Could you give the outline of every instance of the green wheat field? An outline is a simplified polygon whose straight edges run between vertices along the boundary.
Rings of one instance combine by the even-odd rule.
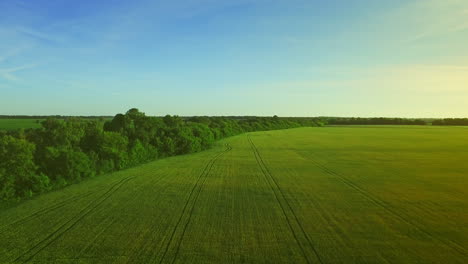
[[[468,263],[468,128],[456,127],[399,126],[385,127],[340,127],[304,128],[244,134],[219,141],[213,149],[195,154],[171,157],[126,170],[101,176],[21,202],[0,204],[0,263],[351,263]]]
[[[12,118],[14,119],[0,119],[0,130],[12,130],[21,129],[36,128],[40,128],[41,126],[40,122],[45,120],[43,119],[18,119]]]

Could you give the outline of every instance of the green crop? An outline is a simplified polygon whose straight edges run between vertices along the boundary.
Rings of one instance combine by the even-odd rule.
[[[21,202],[4,204],[0,212],[0,263],[274,263],[468,263],[468,257],[468,161],[468,129],[456,127],[431,127],[393,126],[389,127],[338,127],[304,128],[243,134],[218,141],[213,148],[199,153],[166,158],[140,166],[95,178]]]

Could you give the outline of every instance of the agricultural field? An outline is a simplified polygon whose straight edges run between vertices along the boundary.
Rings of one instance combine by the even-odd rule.
[[[42,119],[24,119],[18,118],[20,119],[0,119],[0,130],[14,130],[24,128],[22,129],[34,128],[38,128],[41,126],[40,122],[44,120]]]
[[[0,263],[468,263],[468,128],[454,127],[401,126],[397,127],[342,127],[303,128],[243,134],[219,141],[212,149],[195,154],[171,157],[126,170],[97,177],[26,201],[0,205]]]
[[[41,122],[47,119],[43,118],[0,118],[0,130],[15,130],[19,129],[40,128],[41,126]],[[113,119],[109,117],[97,117],[95,118],[87,118],[90,120],[100,120],[105,121]],[[57,119],[61,119],[63,118],[59,118]]]

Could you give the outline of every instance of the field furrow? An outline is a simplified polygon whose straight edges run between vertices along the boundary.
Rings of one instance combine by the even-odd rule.
[[[159,263],[174,263],[176,260],[180,250],[180,246],[185,234],[187,227],[192,217],[194,208],[204,184],[212,169],[217,159],[227,152],[233,150],[229,144],[226,144],[226,150],[220,153],[210,160],[209,161],[202,172],[199,176],[196,183],[191,190],[188,198],[184,206],[181,214],[179,219],[172,232],[168,242],[160,260]],[[171,256],[169,262],[166,258],[167,255]]]
[[[305,258],[308,263],[314,263],[318,261],[319,263],[323,263],[313,243],[299,221],[295,213],[277,182],[265,164],[259,152],[249,135],[248,139],[254,153],[256,161],[269,184],[272,190],[275,194],[275,197],[278,202],[287,221],[289,227]],[[313,252],[312,257],[309,251]]]
[[[458,252],[464,256],[468,256],[466,248],[455,241],[443,239],[433,234],[426,230],[415,222],[411,221],[407,216],[399,212],[392,208],[389,204],[360,187],[342,175],[341,175],[326,167],[316,160],[312,158],[308,159],[326,173],[332,176],[338,177],[342,182],[358,192],[374,203],[379,206],[390,214],[404,222],[412,226],[420,232],[426,235],[431,239],[436,240],[442,243]]]
[[[16,263],[24,263],[30,260],[45,248],[56,240],[65,233],[76,225],[82,219],[88,215],[105,201],[111,197],[113,193],[119,189],[128,181],[132,179],[131,177],[123,179],[114,185],[100,197],[94,201],[82,210],[75,216],[71,219],[58,227],[58,228],[48,235],[43,239],[20,255],[12,262]]]
[[[467,163],[460,162],[468,158],[468,137],[463,130],[397,128],[397,133],[391,128],[333,128],[305,128],[244,134],[223,140],[207,151],[163,159],[134,168],[99,177],[22,202],[5,204],[0,211],[0,264],[21,263],[313,263],[468,263],[468,198],[466,180]],[[450,132],[454,141],[441,137]]]

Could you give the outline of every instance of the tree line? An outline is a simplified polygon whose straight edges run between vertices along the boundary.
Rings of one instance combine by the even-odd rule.
[[[193,117],[183,118],[176,116],[154,117],[148,116],[134,108],[123,114],[118,114],[108,121],[78,118],[50,118],[40,123],[42,128],[12,131],[0,131],[0,198],[5,200],[27,197],[74,183],[102,174],[120,170],[160,158],[196,152],[209,148],[216,140],[246,132],[291,128],[305,126],[319,126],[324,124],[317,118],[244,117],[240,118],[212,117]]]
[[[72,116],[54,115],[0,115],[0,119],[44,119],[53,118],[62,119],[73,118],[92,119],[99,119],[103,120],[112,118],[112,116]]]
[[[468,118],[448,118],[444,119],[438,119],[433,121],[432,124],[432,125],[443,126],[468,126]]]
[[[321,120],[329,125],[422,125],[445,126],[468,126],[468,118],[456,118],[434,119],[420,119],[398,118],[386,118],[382,117],[376,118],[345,117],[322,117]]]
[[[344,117],[330,117],[325,119],[329,125],[428,125],[428,121],[421,119],[417,119],[395,118],[388,118],[380,117],[376,118]]]

